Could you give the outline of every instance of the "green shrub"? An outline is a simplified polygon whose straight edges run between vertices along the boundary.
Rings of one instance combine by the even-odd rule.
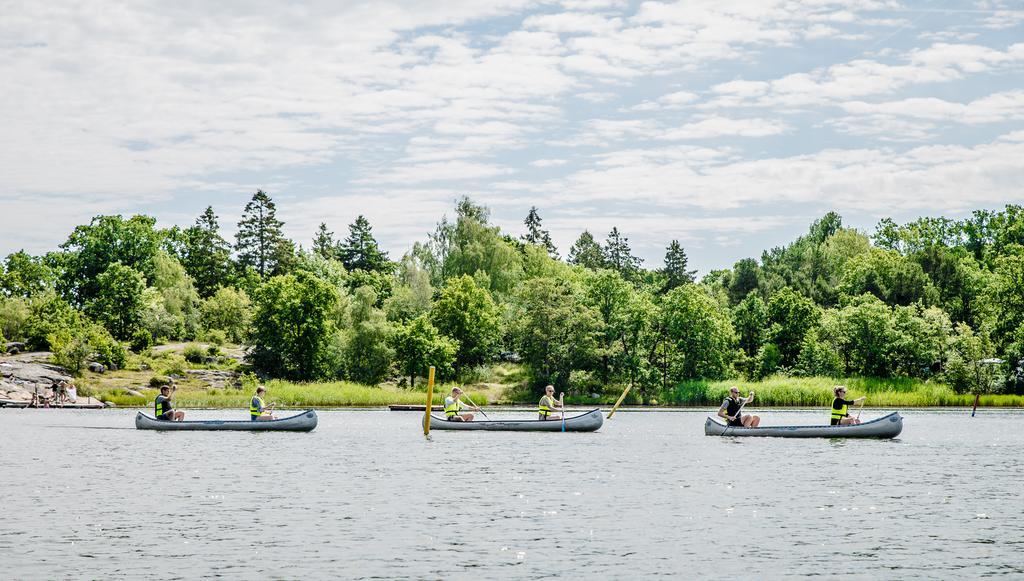
[[[176,375],[183,376],[187,367],[185,361],[181,356],[173,355],[168,358],[168,362],[162,370],[162,374],[167,375]]]
[[[204,362],[206,356],[202,347],[194,343],[190,343],[185,346],[183,353],[184,359],[189,362],[198,364]]]
[[[151,332],[145,329],[141,328],[133,332],[130,342],[130,346],[131,350],[138,353],[149,349],[153,344],[153,338]]]
[[[221,347],[227,343],[227,334],[222,329],[208,329],[203,335],[203,339],[212,346]]]
[[[154,388],[158,388],[171,385],[173,382],[169,377],[162,375],[153,375],[149,381],[149,385]]]

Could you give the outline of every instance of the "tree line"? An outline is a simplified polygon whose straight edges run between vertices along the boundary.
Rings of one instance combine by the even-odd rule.
[[[113,367],[124,365],[128,350],[143,351],[159,341],[180,340],[244,343],[252,367],[270,376],[304,381],[341,378],[373,385],[392,379],[412,387],[431,364],[443,379],[464,378],[497,361],[522,362],[534,387],[550,383],[571,393],[589,393],[628,383],[649,398],[689,379],[762,378],[772,375],[906,377],[943,380],[962,392],[975,388],[979,359],[1001,357],[999,387],[1020,392],[1024,350],[1024,214],[1020,205],[975,212],[967,219],[922,218],[902,225],[884,218],[871,234],[844,227],[840,216],[829,212],[791,243],[697,278],[679,241],[668,243],[662,267],[647,270],[616,227],[601,240],[584,230],[562,260],[536,208],[530,208],[520,237],[505,233],[491,223],[488,209],[464,197],[427,237],[394,261],[381,249],[366,218],[359,215],[340,239],[322,223],[307,249],[284,236],[273,199],[261,189],[246,205],[231,242],[224,238],[214,208],[208,207],[189,228],[159,228],[152,216],[99,216],[75,229],[58,249],[38,257],[19,251],[7,256],[0,271],[0,332],[6,340],[53,352],[56,360],[76,372],[93,359]]]

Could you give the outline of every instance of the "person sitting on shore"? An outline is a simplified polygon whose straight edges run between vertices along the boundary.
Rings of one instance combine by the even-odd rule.
[[[564,414],[564,410],[553,397],[555,390],[554,385],[547,385],[545,388],[545,394],[541,398],[538,405],[539,420],[559,420]],[[561,413],[558,415],[554,414],[557,411]]]
[[[853,400],[845,400],[846,390],[845,386],[834,386],[834,398],[831,408],[831,421],[830,425],[853,425],[860,424],[860,419],[850,417],[849,412],[849,406],[866,400],[866,395]]]
[[[250,408],[251,421],[265,421],[274,420],[277,418],[272,414],[273,404],[267,406],[263,397],[266,392],[265,387],[259,386],[251,401]]]
[[[462,390],[457,387],[453,387],[450,396],[446,397],[444,401],[444,412],[448,421],[473,421],[475,415],[471,413],[460,413],[465,407],[460,398],[463,394]]]
[[[742,415],[741,410],[744,405],[751,403],[754,399],[754,390],[749,391],[747,398],[740,398],[740,392],[738,387],[734,386],[729,389],[729,394],[723,401],[717,415],[727,421],[729,426],[738,427],[758,427],[760,420],[759,416],[753,415]]]
[[[165,385],[160,388],[160,394],[156,396],[154,404],[155,408],[155,416],[157,420],[172,421],[183,421],[185,415],[184,411],[176,410],[172,408],[172,402],[173,392],[176,391],[176,387],[172,389],[170,386]]]

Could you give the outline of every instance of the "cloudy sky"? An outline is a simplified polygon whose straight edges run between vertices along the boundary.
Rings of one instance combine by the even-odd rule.
[[[260,187],[275,197],[288,235],[306,245],[322,220],[340,234],[358,213],[368,216],[381,242],[396,257],[427,233],[464,193],[491,207],[496,224],[518,235],[529,207],[535,204],[563,253],[584,228],[600,238],[616,225],[650,266],[659,263],[671,238],[681,240],[694,266],[707,271],[791,240],[825,211],[837,210],[849,225],[870,230],[881,217],[957,216],[1024,200],[1024,1],[706,0],[625,2],[616,0],[388,2],[304,1],[0,1],[0,252],[52,250],[77,225],[100,213],[149,213],[165,224],[189,225],[207,204],[215,206],[229,240],[246,200]]]

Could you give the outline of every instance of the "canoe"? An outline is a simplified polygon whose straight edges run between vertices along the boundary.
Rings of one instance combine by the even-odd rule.
[[[749,436],[803,438],[894,438],[902,432],[903,419],[898,412],[894,412],[877,419],[857,425],[837,426],[826,425],[808,426],[780,426],[749,428],[736,427],[728,426],[712,418],[707,418],[705,425],[705,435],[714,436]]]
[[[468,422],[453,422],[432,414],[430,418],[430,430],[474,430],[497,431],[540,431],[561,432],[563,422],[559,420],[484,420]],[[598,430],[603,424],[603,416],[599,408],[580,415],[566,418],[565,423],[565,431],[580,432],[592,432]]]
[[[217,431],[221,430],[236,431],[289,431],[308,432],[313,430],[318,424],[317,413],[313,410],[307,410],[296,415],[280,419],[264,421],[238,420],[211,420],[175,422],[162,420],[157,420],[153,417],[141,412],[137,414],[135,421],[136,429],[168,431],[176,430],[193,431]]]

